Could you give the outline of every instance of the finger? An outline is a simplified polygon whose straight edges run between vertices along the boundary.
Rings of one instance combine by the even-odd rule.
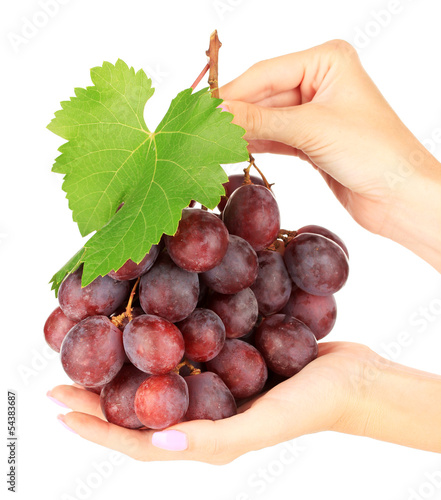
[[[297,150],[291,146],[274,141],[264,140],[249,140],[248,148],[251,153],[266,153],[279,154],[284,155],[297,156]]]
[[[233,122],[246,130],[245,137],[246,140],[266,140],[279,142],[302,150],[304,144],[307,140],[309,132],[316,120],[316,108],[314,104],[310,103],[304,105],[285,108],[272,108],[264,107],[239,101],[224,101],[222,107],[234,115]]]
[[[63,403],[73,410],[96,416],[104,420],[104,417],[100,405],[100,397],[96,394],[86,390],[83,388],[78,388],[71,385],[59,385],[50,391],[50,396]]]
[[[64,415],[57,416],[68,428],[87,440],[108,448],[118,451],[138,460],[146,460],[146,451],[150,447],[149,431],[127,429],[105,421],[95,416],[79,412],[71,412]]]
[[[299,88],[294,88],[266,98],[261,101],[254,103],[261,106],[272,107],[287,107],[294,106],[298,105],[302,103],[302,98],[301,93]]]
[[[298,87],[304,79],[308,65],[317,64],[316,48],[307,50],[262,61],[255,64],[237,78],[220,88],[220,98],[227,100],[238,100],[252,103],[256,103],[272,96]]]

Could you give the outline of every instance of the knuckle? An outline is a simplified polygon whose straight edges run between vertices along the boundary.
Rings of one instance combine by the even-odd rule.
[[[246,119],[247,127],[249,131],[257,131],[261,130],[262,124],[262,114],[260,108],[252,105],[247,106],[246,113]]]
[[[334,52],[336,52],[339,54],[345,55],[350,54],[355,54],[356,52],[355,48],[348,42],[344,40],[340,39],[335,39],[330,41],[325,44],[328,48]]]

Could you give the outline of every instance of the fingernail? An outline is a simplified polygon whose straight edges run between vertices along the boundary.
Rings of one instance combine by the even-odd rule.
[[[48,398],[56,404],[60,406],[65,408],[69,408],[68,406],[61,402],[56,399],[50,395],[50,391],[48,391],[46,395],[47,395]]]
[[[182,451],[188,449],[188,440],[186,434],[179,431],[173,430],[169,430],[167,431],[155,432],[152,437],[152,444],[156,447],[167,450],[172,451]]]
[[[229,112],[229,108],[227,104],[226,105],[225,101],[218,106],[222,111]]]
[[[57,418],[60,423],[68,430],[75,434],[78,434],[72,429],[64,422],[63,417],[62,415],[58,415]]]

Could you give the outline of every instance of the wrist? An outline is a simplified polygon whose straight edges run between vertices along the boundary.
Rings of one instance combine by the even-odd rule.
[[[418,142],[419,147],[412,148],[406,158],[402,157],[397,158],[396,168],[385,171],[385,177],[390,189],[388,214],[381,229],[380,234],[404,246],[425,260],[434,267],[441,272],[441,164]]]

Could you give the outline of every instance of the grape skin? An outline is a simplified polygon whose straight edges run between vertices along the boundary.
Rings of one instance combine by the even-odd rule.
[[[346,255],[349,260],[349,253],[347,248],[345,244],[340,237],[331,231],[321,226],[315,225],[307,225],[297,230],[297,234],[309,233],[318,234],[323,236],[333,241],[340,246]]]
[[[286,377],[290,377],[297,373],[306,365],[317,357],[318,351],[317,342],[313,333],[307,326],[297,319],[287,315],[281,314],[275,314],[264,321],[257,330],[255,338],[255,344],[257,348],[262,354],[267,364],[269,369],[278,374]]]
[[[217,292],[224,294],[234,294],[252,285],[257,277],[258,269],[258,261],[256,253],[249,244],[242,238],[233,235],[229,235],[229,243],[227,251],[220,264],[214,268],[202,274],[202,279],[208,287]]]
[[[116,271],[113,270],[109,272],[108,276],[115,280],[120,280],[122,281],[135,279],[144,274],[152,267],[157,258],[159,254],[159,245],[152,245],[150,250],[140,262],[141,263],[137,264],[130,259],[120,268]]]
[[[189,405],[189,397],[187,384],[183,378],[175,373],[170,373],[162,375],[154,375],[146,379],[139,387],[136,393],[135,400],[135,411],[138,418],[145,427],[152,429],[164,429],[179,422],[184,417]]]
[[[191,272],[205,272],[219,264],[227,251],[228,243],[228,231],[224,223],[217,217],[213,214],[205,210],[199,209],[183,209],[182,216],[177,231],[174,236],[165,235],[165,242],[168,253],[174,262],[181,268]]]
[[[212,372],[205,372],[200,374],[187,376],[184,380],[187,383],[189,395],[189,405],[185,417],[187,421],[203,419],[212,420],[217,420],[230,417],[237,414],[237,409],[235,399],[228,388],[219,376]]]
[[[46,321],[44,327],[44,333],[45,339],[49,346],[55,351],[59,353],[61,348],[61,345],[65,337],[71,328],[76,325],[76,322],[69,319],[63,312],[60,307],[57,307],[49,316]]]
[[[103,413],[108,422],[127,428],[134,429],[139,428],[143,425],[139,420],[135,413],[134,403],[136,391],[140,385],[149,375],[139,370],[133,364],[125,363],[114,379],[105,385],[100,394],[100,405]]]
[[[242,399],[250,397],[259,393],[262,389],[266,381],[268,374],[266,365],[262,356],[258,350],[249,344],[237,339],[227,339],[222,350],[217,357],[206,363],[207,370],[216,373],[223,381],[236,399]]]
[[[84,288],[81,288],[82,266],[65,278],[60,287],[58,297],[60,306],[64,314],[70,319],[77,322],[82,320],[89,316],[100,315],[109,316],[127,300],[130,290],[130,283],[126,281],[117,281],[107,276],[102,277],[100,276]]]
[[[300,289],[295,287],[292,292],[290,297],[286,305],[280,312],[289,315],[298,319],[311,329],[317,340],[320,340],[330,333],[336,322],[337,310],[335,299],[333,295],[321,296],[312,295]]]
[[[157,316],[145,314],[134,319],[124,328],[123,337],[124,348],[128,358],[137,368],[147,373],[156,375],[168,373],[178,365],[184,354],[184,341],[181,333],[175,325],[163,318]]]
[[[222,218],[230,233],[239,236],[248,241],[254,250],[259,251],[264,249],[271,245],[277,237],[280,230],[280,215],[277,203],[271,191],[263,186],[248,184],[238,188],[233,192],[228,201],[222,214]]]
[[[291,240],[285,250],[284,258],[286,266],[293,282],[301,289],[313,295],[331,295],[341,289],[347,280],[349,271],[348,261],[346,256],[341,247],[331,240],[323,236],[310,233],[302,233]]]
[[[245,174],[235,174],[228,177],[228,182],[224,183],[223,186],[225,190],[225,196],[222,196],[219,205],[218,203],[218,208],[222,213],[228,200],[228,199],[235,190],[244,184]],[[251,175],[250,174],[250,179],[253,184],[260,185],[264,186],[264,182],[261,178]]]
[[[178,322],[186,318],[196,307],[198,301],[199,291],[199,283],[198,274],[186,271],[178,267],[166,253],[160,255],[154,266],[140,280],[139,298],[142,309],[148,314],[156,315],[166,319],[173,323]]]
[[[292,288],[292,283],[281,254],[270,250],[264,250],[257,253],[259,264],[259,269],[257,278],[251,288],[255,295],[258,303],[259,311],[262,315],[267,316],[276,313],[282,309],[288,301]]]
[[[220,318],[225,326],[226,338],[238,338],[243,336],[250,332],[257,320],[258,316],[258,304],[253,292],[249,287],[235,294],[231,295],[226,295],[217,293],[213,293],[208,300],[207,307],[216,313]]]
[[[66,336],[61,347],[61,362],[66,373],[74,382],[87,387],[101,386],[111,381],[121,369],[125,359],[125,355],[120,330],[105,316],[98,315],[86,318],[73,327]]]
[[[214,358],[221,350],[224,344],[226,336],[224,324],[216,313],[210,310],[201,308],[197,308],[184,320],[177,325],[181,332],[184,339],[185,347],[185,356],[198,362],[205,362]]]

